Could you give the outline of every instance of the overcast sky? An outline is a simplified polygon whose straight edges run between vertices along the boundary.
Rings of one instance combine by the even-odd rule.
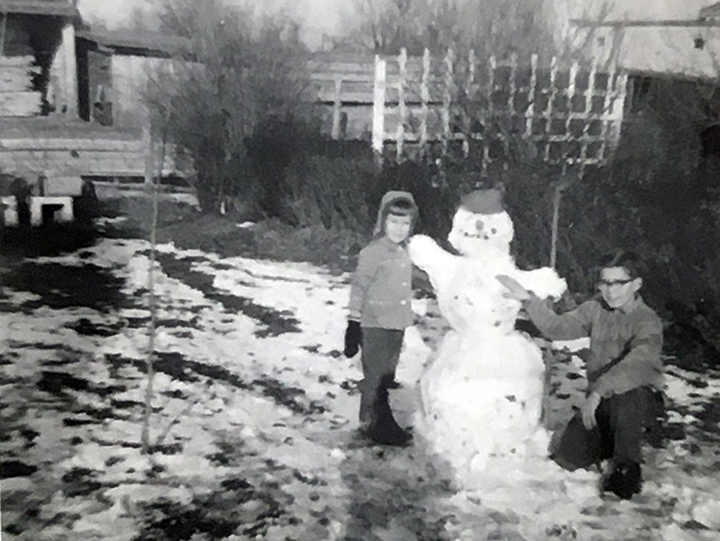
[[[305,40],[312,46],[317,46],[320,42],[323,33],[332,34],[336,33],[340,23],[342,12],[347,10],[349,0],[230,0],[250,5],[255,9],[273,12],[280,10],[284,13],[293,15],[303,25]],[[83,17],[90,23],[94,20],[101,20],[111,29],[121,26],[126,22],[129,15],[135,8],[145,8],[153,3],[152,0],[79,0],[78,7]]]
[[[714,3],[718,0],[634,0],[630,3],[626,0],[551,0],[556,10],[556,24],[562,25],[563,20],[571,18],[593,18],[598,17],[604,6],[611,6],[607,18],[612,19],[628,18],[637,19],[661,19],[668,18],[695,19],[700,8]],[[342,22],[351,9],[352,0],[226,0],[230,2],[249,5],[258,11],[281,12],[295,17],[302,24],[304,40],[315,49],[320,45],[323,34],[335,35],[339,33]],[[101,20],[111,29],[123,25],[134,8],[154,5],[157,0],[79,0],[79,8],[84,18],[90,23],[94,20]]]

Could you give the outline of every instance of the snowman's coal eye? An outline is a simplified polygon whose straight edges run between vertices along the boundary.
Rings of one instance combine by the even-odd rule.
[[[496,228],[492,228],[491,231],[492,234],[497,234],[497,230]]]

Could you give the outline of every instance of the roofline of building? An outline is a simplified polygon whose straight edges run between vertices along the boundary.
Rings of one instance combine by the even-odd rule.
[[[79,30],[75,32],[77,38],[87,41],[105,49],[109,49],[117,54],[169,57],[185,57],[192,56],[192,42],[187,38],[156,33],[137,33],[118,31],[103,31]]]
[[[65,17],[79,20],[81,16],[79,11],[75,5],[69,2],[65,3],[55,2],[31,2],[20,0],[5,0],[0,2],[0,14],[21,15],[39,15]]]
[[[704,19],[709,18],[720,18],[720,2],[705,7],[701,9],[699,13],[699,17]]]
[[[625,20],[607,20],[571,19],[570,23],[579,27],[589,27],[593,28],[604,27],[618,28],[637,27],[684,27],[688,28],[703,27],[720,27],[720,20],[703,18],[696,19],[677,19],[655,20],[635,20],[631,19]]]

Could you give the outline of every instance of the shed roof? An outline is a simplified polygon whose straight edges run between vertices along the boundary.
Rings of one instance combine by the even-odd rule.
[[[699,19],[711,19],[720,18],[720,2],[716,3],[706,7],[702,8],[699,13]]]
[[[4,0],[0,2],[0,12],[15,14],[20,14],[41,15],[80,18],[80,13],[72,0]]]
[[[146,31],[140,32],[120,30],[114,31],[100,30],[96,31],[88,30],[77,30],[76,37],[113,50],[116,54],[133,54],[145,56],[186,56],[192,53],[192,42],[187,38]]]

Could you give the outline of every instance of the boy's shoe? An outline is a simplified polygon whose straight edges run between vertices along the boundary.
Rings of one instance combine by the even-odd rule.
[[[611,474],[603,480],[602,487],[603,492],[611,492],[623,499],[630,499],[634,495],[640,493],[642,485],[641,468],[639,463],[631,462],[633,463],[620,463],[615,466]]]
[[[394,379],[385,384],[388,389],[398,389],[402,387],[401,383]]]

